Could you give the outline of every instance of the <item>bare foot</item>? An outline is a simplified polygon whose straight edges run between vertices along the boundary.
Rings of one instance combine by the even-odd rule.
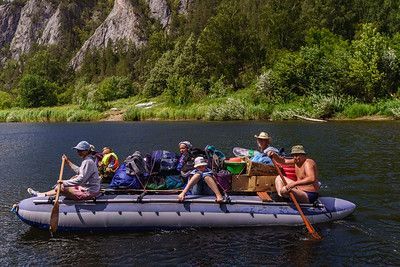
[[[178,197],[178,201],[182,202],[183,200],[184,202],[185,197],[185,193],[183,192],[179,194]]]

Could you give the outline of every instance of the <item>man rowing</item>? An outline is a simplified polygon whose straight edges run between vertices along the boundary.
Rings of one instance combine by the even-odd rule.
[[[279,163],[290,164],[295,164],[295,171],[298,180],[294,181],[286,177],[283,177],[287,183],[286,187],[281,180],[280,176],[277,176],[275,183],[278,195],[287,197],[290,191],[293,192],[298,202],[303,203],[312,203],[316,201],[319,195],[318,191],[320,187],[320,183],[318,179],[317,167],[315,161],[307,157],[306,153],[302,145],[296,145],[292,147],[291,154],[294,157],[291,159],[283,158],[273,151],[270,151],[267,153],[270,158],[275,160]]]

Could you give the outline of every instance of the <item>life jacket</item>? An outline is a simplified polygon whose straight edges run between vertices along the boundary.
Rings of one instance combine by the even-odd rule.
[[[103,157],[101,162],[103,166],[107,167],[108,166],[110,161],[110,157],[113,156],[115,160],[114,159],[114,164],[113,171],[115,171],[119,166],[118,156],[113,152],[111,153],[105,154]]]
[[[297,181],[297,178],[295,170],[295,165],[293,164],[280,164],[280,165],[284,172],[284,175],[288,178],[294,181]]]

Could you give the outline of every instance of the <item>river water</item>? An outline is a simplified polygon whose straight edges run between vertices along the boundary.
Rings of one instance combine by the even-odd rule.
[[[258,265],[400,265],[400,167],[398,155],[400,151],[400,122],[331,122],[322,124],[301,122],[226,122],[222,123],[208,122],[141,122],[129,123],[112,123],[13,124],[0,124],[0,265],[99,265]],[[75,162],[80,162],[71,147],[81,140],[87,140],[99,148],[110,145],[122,159],[138,149],[144,153],[159,149],[176,151],[178,141],[189,140],[198,148],[211,143],[231,157],[234,146],[255,148],[254,134],[264,131],[271,133],[275,147],[285,147],[288,152],[291,146],[300,143],[304,145],[309,155],[316,160],[323,185],[321,192],[323,196],[334,196],[354,202],[357,206],[355,213],[344,220],[315,226],[324,238],[319,242],[307,240],[304,227],[276,227],[233,229],[196,229],[134,233],[82,234],[58,234],[51,238],[49,233],[31,228],[20,221],[10,211],[11,205],[27,197],[26,188],[31,187],[40,190],[46,190],[57,180],[61,161],[60,156],[64,152]],[[73,174],[66,169],[64,177]]]

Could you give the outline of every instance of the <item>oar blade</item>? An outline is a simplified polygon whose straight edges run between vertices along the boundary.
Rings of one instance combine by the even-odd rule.
[[[314,230],[314,231],[310,233],[313,238],[313,239],[318,240],[322,240],[322,238],[318,233],[318,232]]]
[[[54,204],[51,214],[50,221],[50,232],[55,233],[57,231],[59,219],[59,203],[57,200]]]

